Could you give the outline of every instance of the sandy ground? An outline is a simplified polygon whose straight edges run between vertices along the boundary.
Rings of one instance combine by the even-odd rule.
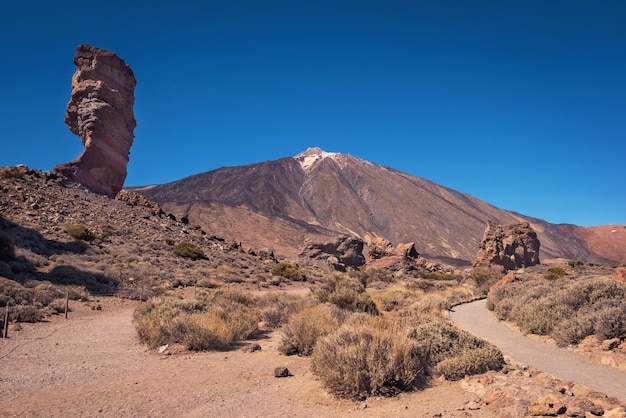
[[[195,417],[219,416],[238,417],[334,417],[347,416],[370,417],[486,417],[486,411],[465,410],[466,406],[476,396],[463,390],[460,383],[437,382],[427,389],[390,398],[372,398],[362,402],[337,400],[326,393],[309,369],[309,358],[281,356],[277,350],[278,332],[270,332],[255,341],[261,345],[262,351],[244,353],[239,346],[228,351],[205,353],[159,353],[148,349],[139,343],[132,322],[132,313],[137,303],[113,298],[87,304],[74,303],[68,319],[58,316],[45,323],[24,324],[22,331],[12,331],[7,339],[0,339],[0,396],[2,403],[0,415],[27,417],[95,416],[104,417],[161,417],[172,416]],[[275,379],[273,370],[280,366],[287,367],[294,376]],[[98,303],[103,310],[91,310]]]

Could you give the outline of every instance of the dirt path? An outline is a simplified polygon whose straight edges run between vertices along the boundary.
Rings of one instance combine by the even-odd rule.
[[[545,343],[533,340],[514,330],[499,321],[485,308],[486,300],[482,300],[456,306],[450,314],[456,325],[479,337],[489,341],[498,346],[504,354],[519,362],[523,363],[545,372],[573,382],[582,384],[622,400],[626,400],[626,374],[614,368],[602,365],[574,352]]]
[[[428,389],[391,398],[373,398],[361,403],[334,399],[328,395],[310,371],[308,358],[282,356],[277,352],[278,332],[256,341],[263,347],[261,351],[246,353],[239,349],[229,351],[206,353],[159,354],[148,350],[138,343],[132,320],[134,303],[117,299],[101,300],[102,310],[92,310],[87,306],[75,306],[68,320],[56,316],[49,323],[25,324],[22,331],[12,333],[9,339],[0,339],[0,399],[2,416],[36,417],[87,416],[112,417],[195,417],[218,416],[241,417],[300,417],[305,416],[328,417],[351,416],[363,417],[442,416],[488,417],[484,411],[460,411],[474,397],[457,382],[440,382]],[[279,366],[286,366],[294,376],[280,379],[273,376],[273,369]]]

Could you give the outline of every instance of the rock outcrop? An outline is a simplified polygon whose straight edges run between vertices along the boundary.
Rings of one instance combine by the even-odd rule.
[[[526,267],[539,264],[539,253],[540,243],[535,232],[528,222],[524,222],[507,225],[501,225],[488,220],[479,251],[473,261],[473,267],[490,267],[499,266],[505,271]]]
[[[306,245],[300,255],[301,258],[325,261],[337,271],[346,271],[347,268],[355,269],[365,264],[365,258],[363,254],[364,242],[360,238],[343,236],[334,241],[325,243],[313,243]]]
[[[65,119],[72,133],[80,136],[84,147],[83,152],[73,161],[55,166],[56,171],[83,184],[94,192],[112,197],[120,191],[124,183],[127,173],[126,167],[129,160],[129,151],[133,142],[136,123],[133,112],[135,80],[133,72],[129,66],[113,52],[82,43],[77,49],[74,60],[77,69],[72,79],[72,92]]]

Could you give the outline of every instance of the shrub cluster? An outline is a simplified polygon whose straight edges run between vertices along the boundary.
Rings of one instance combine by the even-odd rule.
[[[288,262],[280,262],[271,269],[270,273],[274,276],[279,276],[283,277],[287,279],[298,281],[305,281],[306,277],[305,273],[296,265],[292,263]]]
[[[413,388],[423,374],[423,364],[417,342],[407,337],[397,323],[381,318],[357,313],[351,320],[334,333],[321,338],[315,346],[312,358],[312,368],[315,374],[319,376],[326,388],[332,393],[340,397],[355,399],[363,399],[371,395],[393,395],[402,390]]]
[[[458,380],[467,375],[480,373],[501,368],[504,363],[502,353],[494,346],[465,332],[442,320],[410,320],[402,321],[354,313],[336,332],[320,337],[314,347],[312,358],[313,371],[330,391],[337,396],[354,399],[362,399],[371,395],[390,395],[400,391],[417,387],[425,382],[428,377],[442,375],[449,380]]]
[[[282,336],[279,350],[282,354],[291,355],[297,354],[307,356],[312,354],[315,345],[318,339],[331,333],[338,329],[348,316],[346,312],[333,305],[327,304],[319,304],[305,308],[292,316],[282,329]]]
[[[170,297],[159,297],[150,299],[135,310],[134,315],[134,321],[140,340],[152,348],[167,344],[180,344],[193,351],[223,349],[234,342],[249,338],[258,328],[258,317],[254,307],[254,299],[249,295],[238,292],[217,290],[205,293],[190,301],[177,299]]]
[[[500,319],[512,321],[524,332],[550,336],[560,345],[576,344],[586,337],[595,334],[599,339],[626,338],[626,305],[622,302],[626,296],[626,285],[606,277],[593,277],[578,281],[561,281],[557,280],[516,282],[497,288],[490,297],[488,307],[493,310]]]
[[[79,240],[90,241],[94,240],[96,236],[94,232],[87,227],[86,225],[82,224],[75,224],[67,226],[66,231],[72,238]]]
[[[335,274],[311,288],[312,294],[322,303],[331,303],[343,309],[355,312],[363,312],[371,314],[378,314],[379,311],[371,297],[365,290],[364,285],[356,278],[345,275]]]
[[[480,291],[485,294],[489,291],[490,287],[500,280],[503,276],[503,274],[497,271],[489,269],[483,268],[474,268],[471,273],[471,278],[476,284]]]
[[[554,280],[559,279],[565,276],[566,272],[564,268],[559,266],[552,266],[548,268],[547,268],[545,272],[544,273],[544,278],[547,280]]]
[[[174,246],[173,250],[176,255],[181,257],[188,258],[195,260],[202,259],[206,258],[204,252],[199,247],[192,243],[187,241],[184,241]]]

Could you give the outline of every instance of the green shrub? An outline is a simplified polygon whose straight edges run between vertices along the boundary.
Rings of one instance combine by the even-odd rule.
[[[96,237],[95,233],[91,230],[84,224],[74,224],[70,225],[66,228],[66,232],[73,238],[78,240],[91,241]]]
[[[332,303],[340,308],[355,312],[363,312],[375,315],[379,314],[379,311],[371,297],[365,290],[365,288],[359,280],[348,276],[335,274],[317,284],[311,288],[312,294],[322,303]]]
[[[184,241],[174,246],[174,253],[178,256],[192,259],[193,260],[203,259],[206,258],[204,252],[199,247],[192,243],[187,241]]]
[[[597,337],[602,340],[611,339],[613,338],[626,339],[626,305],[621,301],[615,301],[616,303],[603,306],[598,308],[596,312],[593,313],[594,332]]]
[[[445,281],[456,280],[456,278],[453,274],[442,272],[444,271],[434,271],[432,272],[428,272],[424,274],[423,273],[423,278],[427,279],[428,280]]]
[[[469,375],[481,374],[489,370],[497,370],[502,368],[504,361],[502,354],[497,347],[489,345],[484,347],[474,347],[473,349],[465,351],[460,355],[442,360],[434,367],[432,375],[443,375],[445,379],[454,381],[459,380]]]
[[[513,308],[511,315],[515,322],[523,332],[541,335],[548,335],[556,328],[558,324],[571,317],[574,313],[569,307],[562,304],[555,296],[536,299],[524,304]]]
[[[13,241],[11,237],[4,231],[0,231],[0,261],[9,261],[15,259],[15,246]]]
[[[320,338],[314,348],[312,359],[312,369],[329,391],[339,397],[362,400],[371,395],[396,395],[399,391],[413,388],[423,376],[424,370],[417,343],[407,337],[397,322],[361,314],[357,314],[336,332],[325,337]]]
[[[552,266],[548,268],[547,268],[545,272],[544,273],[544,278],[547,280],[554,280],[562,278],[566,273],[565,269],[559,266]]]
[[[471,279],[475,282],[477,287],[485,294],[489,291],[490,287],[500,280],[503,276],[503,274],[497,271],[489,269],[483,268],[474,268],[471,273]]]
[[[291,355],[295,354],[300,355],[307,356],[312,354],[315,344],[320,337],[325,336],[337,330],[346,319],[347,314],[335,306],[325,304],[321,304],[306,308],[292,316],[282,329],[282,334],[281,343],[278,349],[282,354]]]
[[[172,246],[175,244],[175,240],[171,238],[165,238],[164,241],[167,245]]]
[[[306,277],[303,271],[296,265],[292,263],[286,262],[280,262],[271,269],[270,273],[274,276],[280,276],[289,279],[299,281],[305,281]]]

